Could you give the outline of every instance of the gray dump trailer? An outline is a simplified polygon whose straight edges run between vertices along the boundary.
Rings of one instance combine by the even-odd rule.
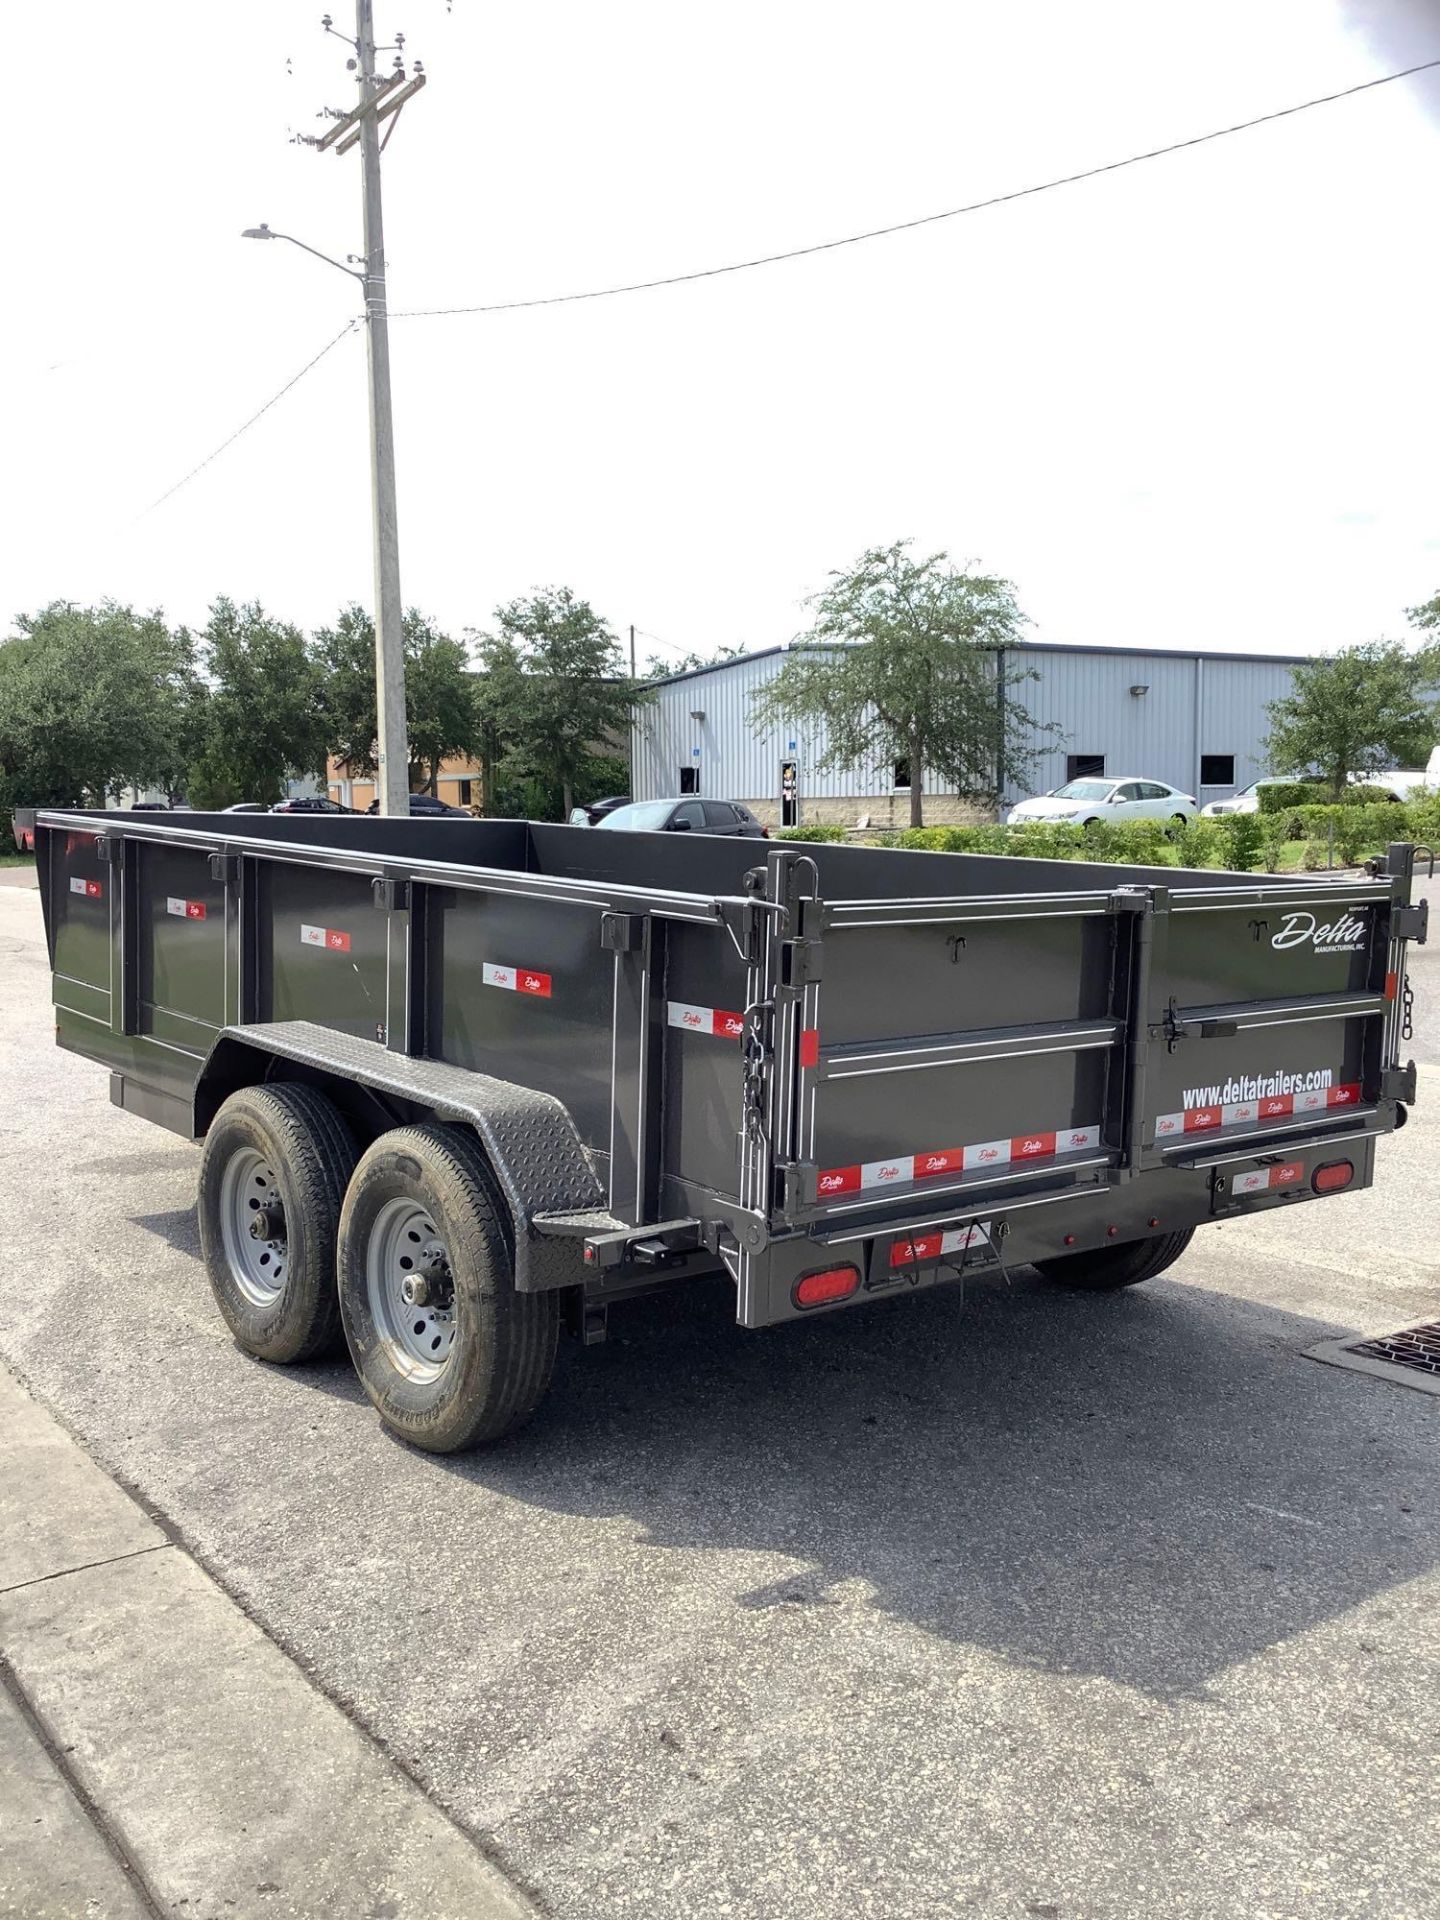
[[[116,1104],[203,1144],[199,1207],[204,1258],[220,1308],[241,1346],[273,1362],[308,1360],[344,1338],[370,1397],[395,1432],[440,1452],[498,1437],[527,1415],[545,1391],[561,1326],[599,1340],[612,1300],[722,1270],[733,1282],[739,1321],[753,1329],[1032,1263],[1055,1281],[1100,1291],[1146,1279],[1174,1262],[1200,1224],[1368,1186],[1378,1138],[1403,1122],[1416,1074],[1403,1060],[1406,942],[1424,937],[1424,909],[1410,904],[1414,849],[1396,844],[1368,879],[1336,881],[606,832],[526,823],[40,812],[37,837],[59,1044],[108,1066]]]

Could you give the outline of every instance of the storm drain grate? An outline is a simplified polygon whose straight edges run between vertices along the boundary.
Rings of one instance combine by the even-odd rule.
[[[1356,1340],[1324,1342],[1306,1351],[1309,1357],[1440,1395],[1440,1321]]]
[[[1401,1367],[1412,1368],[1440,1379],[1440,1323],[1431,1323],[1353,1344],[1349,1350],[1357,1355]]]

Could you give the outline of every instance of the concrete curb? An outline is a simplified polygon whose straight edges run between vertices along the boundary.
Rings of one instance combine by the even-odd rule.
[[[24,1710],[0,1714],[0,1742],[11,1756],[0,1827],[24,1824],[33,1844],[0,1878],[0,1914],[52,1915],[180,1911],[255,1920],[533,1920],[535,1909],[370,1738],[345,1717],[207,1574],[125,1495],[9,1374],[0,1369],[0,1649]],[[87,1901],[74,1904],[61,1879],[63,1871],[95,1876]],[[12,1872],[44,1876],[28,1889],[7,1884]],[[77,1838],[88,1820],[100,1828],[87,1852]],[[34,1844],[48,1820],[54,1848]]]

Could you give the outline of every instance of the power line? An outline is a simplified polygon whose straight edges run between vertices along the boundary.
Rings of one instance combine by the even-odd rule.
[[[395,311],[392,318],[447,317],[512,311],[594,300],[674,286],[785,262],[913,230],[1086,181],[1202,145],[1440,67],[1440,57],[1332,93],[1303,101],[1250,119],[1123,158],[939,212],[831,240],[717,266],[635,282],[564,294],[470,306]]]
[[[206,468],[253,426],[311,371],[348,334],[360,323],[352,318],[331,340],[245,422],[233,432],[203,460],[146,507],[135,519],[142,519],[161,505]]]

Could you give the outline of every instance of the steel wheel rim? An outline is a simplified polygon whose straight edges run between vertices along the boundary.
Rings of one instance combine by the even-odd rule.
[[[289,1262],[283,1202],[271,1163],[255,1148],[241,1148],[229,1157],[222,1176],[219,1210],[223,1247],[232,1278],[245,1299],[253,1306],[269,1309],[278,1299],[288,1278]],[[264,1217],[270,1237],[257,1237],[253,1224]]]
[[[379,1339],[396,1370],[413,1381],[426,1384],[439,1378],[449,1364],[456,1331],[452,1280],[448,1253],[430,1210],[406,1196],[387,1201],[376,1216],[366,1243],[366,1281],[370,1314]],[[405,1283],[423,1283],[432,1290],[432,1297],[419,1303],[405,1298]]]

